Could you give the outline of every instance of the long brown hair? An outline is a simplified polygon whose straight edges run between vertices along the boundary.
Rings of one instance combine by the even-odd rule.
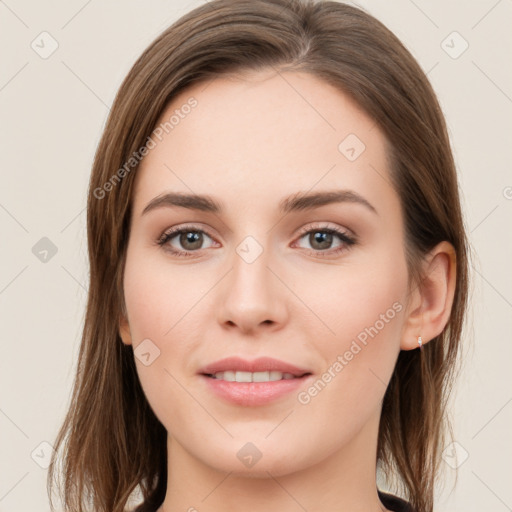
[[[230,73],[267,68],[307,72],[320,78],[351,97],[381,128],[389,145],[392,182],[400,198],[404,217],[408,271],[418,287],[421,283],[420,262],[427,252],[441,241],[449,241],[456,250],[456,288],[451,314],[446,329],[422,350],[401,351],[384,399],[378,438],[377,462],[418,512],[431,512],[440,454],[449,425],[445,408],[452,386],[467,305],[469,250],[461,211],[457,176],[444,119],[435,95],[422,69],[403,45],[384,25],[361,9],[333,1],[287,0],[212,0],[188,13],[163,32],[140,56],[121,85],[113,105],[94,159],[88,195],[87,219],[90,278],[87,308],[76,376],[69,410],[55,443],[56,451],[47,475],[50,501],[60,448],[64,450],[61,495],[67,511],[123,512],[133,491],[140,491],[149,510],[158,508],[165,496],[167,480],[166,430],[153,413],[138,381],[132,347],[122,344],[118,331],[119,319],[124,310],[122,281],[130,222],[132,191],[138,163],[125,164],[144,146],[169,102],[188,85]]]

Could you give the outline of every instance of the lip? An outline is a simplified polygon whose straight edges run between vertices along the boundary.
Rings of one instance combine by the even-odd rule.
[[[312,373],[289,363],[268,357],[261,357],[252,361],[244,360],[238,357],[229,357],[210,364],[201,369],[198,373],[210,390],[219,397],[231,403],[241,406],[258,406],[267,404],[293,392],[297,392],[299,388],[306,385],[313,377]],[[252,372],[267,371],[279,371],[283,373],[291,373],[296,378],[265,382],[236,382],[212,378],[210,375],[227,370]]]
[[[311,373],[308,369],[304,369],[283,361],[269,357],[261,357],[251,361],[243,359],[239,357],[228,357],[212,363],[200,369],[198,373],[205,375],[212,375],[216,373],[229,370],[250,372],[273,371],[279,371],[283,373],[291,373],[296,377],[300,377],[307,373]]]

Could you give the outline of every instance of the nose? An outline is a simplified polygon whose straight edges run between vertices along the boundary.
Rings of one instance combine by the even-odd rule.
[[[270,260],[270,251],[264,249],[254,260],[243,251],[235,252],[232,259],[232,269],[220,284],[218,299],[218,321],[226,329],[238,329],[244,333],[255,333],[259,330],[274,331],[282,328],[286,322],[288,313],[286,297],[289,292],[279,278],[278,265]],[[256,250],[253,246],[250,250]]]

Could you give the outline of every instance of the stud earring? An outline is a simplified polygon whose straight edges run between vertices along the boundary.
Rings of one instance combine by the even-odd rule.
[[[418,336],[418,344],[420,349],[422,349],[422,337],[420,336]]]

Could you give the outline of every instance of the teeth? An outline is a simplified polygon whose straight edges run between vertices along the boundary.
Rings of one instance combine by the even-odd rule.
[[[295,378],[293,374],[289,373],[285,373],[278,371],[247,372],[244,371],[226,371],[217,373],[212,376],[216,379],[234,382],[265,382],[281,380],[286,380]]]

